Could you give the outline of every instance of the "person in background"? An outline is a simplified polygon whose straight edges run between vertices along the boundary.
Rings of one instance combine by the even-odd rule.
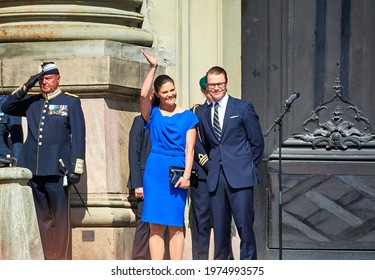
[[[197,135],[195,145],[194,163],[192,168],[196,168],[198,172],[198,185],[190,189],[190,196],[191,202],[190,206],[191,215],[190,219],[192,239],[192,256],[194,260],[208,260],[209,256],[209,251],[211,227],[211,220],[209,196],[207,185],[208,157],[203,147],[199,129],[197,129]],[[204,110],[210,106],[211,101],[211,97],[206,87],[206,76],[203,76],[199,82],[200,88],[205,98],[205,102],[203,104],[193,105],[192,110],[197,116],[200,119]]]
[[[177,106],[176,101],[177,92],[172,78],[164,74],[158,76],[154,79],[158,64],[153,54],[142,52],[150,65],[150,69],[142,85],[140,101],[140,110],[150,132],[152,150],[147,159],[144,177],[144,206],[142,220],[150,223],[150,248],[151,258],[159,260],[163,258],[164,252],[164,226],[168,226],[170,238],[169,244],[171,260],[182,260],[184,248],[184,213],[194,158],[194,148],[196,136],[196,127],[198,120],[194,113]],[[172,166],[184,168],[184,172],[175,185],[171,184],[169,180],[169,169]],[[148,97],[153,83],[154,85],[154,103]]]
[[[134,118],[129,137],[129,162],[130,174],[128,182],[128,188],[134,190],[134,193],[137,200],[136,228],[133,245],[132,254],[132,260],[150,260],[149,241],[149,224],[144,222],[141,220],[143,211],[143,176],[146,160],[151,148],[151,144],[148,130],[144,129],[144,122],[142,116],[140,115]]]
[[[0,110],[0,158],[4,159],[4,163],[0,163],[0,164],[6,166],[10,166],[5,162],[9,162],[13,166],[17,166],[20,153],[22,148],[23,142],[23,132],[22,128],[21,117],[17,116],[11,116],[7,114]],[[6,100],[8,95],[0,95],[0,109],[2,105]]]
[[[85,122],[80,100],[77,96],[64,92],[59,88],[60,74],[58,67],[54,62],[44,62],[39,66],[37,74],[30,77],[28,81],[9,96],[2,106],[3,112],[10,115],[27,117],[28,129],[27,138],[23,146],[19,160],[19,166],[27,168],[32,172],[33,176],[28,183],[32,190],[45,259],[67,259],[71,258],[69,250],[71,239],[71,234],[69,217],[70,211],[69,191],[68,184],[77,184],[84,171],[85,147]],[[40,94],[27,94],[39,82]]]
[[[240,259],[257,259],[257,254],[255,238],[253,227],[254,217],[254,209],[253,204],[254,188],[259,182],[257,171],[257,166],[260,161],[264,148],[264,140],[258,117],[251,103],[230,96],[227,92],[227,86],[228,80],[226,71],[218,66],[213,66],[206,75],[207,88],[212,98],[212,106],[208,107],[202,115],[199,126],[205,149],[209,154],[209,167],[207,181],[210,197],[210,201],[214,234],[214,259],[233,259],[233,255],[231,243],[231,218],[233,217],[240,239]]]

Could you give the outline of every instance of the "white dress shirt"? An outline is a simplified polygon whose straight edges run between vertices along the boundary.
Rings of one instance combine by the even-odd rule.
[[[218,108],[219,120],[221,129],[223,129],[223,124],[225,112],[229,97],[228,93],[227,92],[222,99],[217,102],[219,105]],[[211,120],[213,126],[214,110],[215,104],[216,102],[212,101],[211,114]]]

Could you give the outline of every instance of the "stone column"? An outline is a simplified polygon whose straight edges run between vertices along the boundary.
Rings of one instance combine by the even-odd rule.
[[[59,1],[55,4],[56,1],[48,1],[44,0],[34,1],[18,1],[4,0],[0,2],[0,41],[5,42],[20,42],[84,40],[94,40],[99,39],[119,41],[137,45],[152,45],[152,36],[147,32],[139,28],[143,21],[143,16],[139,12],[144,0],[121,0],[99,1]]]
[[[29,260],[44,259],[38,224],[35,209],[32,192],[27,183],[32,177],[31,173],[28,169],[15,167],[11,168],[0,168],[0,259],[15,260]]]

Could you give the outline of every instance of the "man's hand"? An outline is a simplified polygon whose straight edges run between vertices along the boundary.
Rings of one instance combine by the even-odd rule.
[[[80,177],[81,175],[75,173],[69,172],[68,176],[68,180],[69,184],[75,184],[79,183],[80,179]]]
[[[140,188],[135,188],[135,197],[139,199],[143,199],[144,197],[143,187],[138,187]]]
[[[12,161],[11,164],[12,167],[18,167],[18,162],[17,158],[13,157],[9,157],[10,160]]]
[[[38,81],[40,77],[44,75],[44,73],[42,70],[41,72],[34,75],[30,77],[28,81],[24,84],[24,86],[26,89],[26,91],[28,91],[35,86],[35,85]]]

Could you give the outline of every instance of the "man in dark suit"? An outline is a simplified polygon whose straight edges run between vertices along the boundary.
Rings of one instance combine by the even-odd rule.
[[[200,128],[204,135],[203,140],[206,149],[209,153],[209,167],[207,183],[210,194],[210,200],[214,233],[214,259],[233,259],[231,244],[231,216],[232,214],[241,241],[240,246],[240,259],[256,259],[257,255],[255,239],[253,228],[254,216],[253,200],[254,188],[259,182],[256,168],[261,158],[264,147],[264,141],[258,117],[251,103],[230,96],[227,92],[227,74],[223,68],[216,66],[210,69],[206,75],[207,88],[212,98],[212,106],[206,109],[200,120]]]
[[[130,174],[128,182],[128,188],[134,191],[135,196],[137,200],[137,220],[132,252],[132,260],[151,260],[149,246],[150,230],[149,223],[142,221],[143,205],[144,202],[143,197],[143,178],[146,161],[151,149],[151,142],[149,132],[149,130],[144,128],[144,121],[141,115],[137,115],[134,119],[129,135],[129,150],[128,150]],[[165,242],[166,247],[164,259],[170,259],[168,242]],[[168,239],[167,229],[165,232],[165,239]]]
[[[141,115],[137,115],[134,119],[129,136],[129,160],[130,174],[128,182],[128,188],[134,190],[134,193],[137,200],[137,215],[136,228],[133,245],[132,256],[132,260],[150,260],[149,241],[149,237],[150,231],[148,223],[142,222],[143,204],[143,175],[146,161],[151,149],[151,143],[148,129],[144,129],[144,121]]]
[[[194,260],[208,260],[209,256],[209,251],[211,227],[211,223],[209,199],[209,194],[207,186],[208,157],[203,147],[199,128],[197,134],[193,167],[197,169],[198,173],[198,186],[190,188],[191,204],[191,217],[190,221],[191,225],[192,241],[192,256]],[[206,88],[206,78],[204,75],[199,82],[201,90],[207,100],[202,104],[193,106],[192,110],[197,116],[200,119],[204,111],[211,103],[211,97]]]
[[[11,115],[27,117],[28,129],[27,138],[20,153],[19,166],[27,168],[32,172],[33,176],[28,183],[32,190],[45,259],[68,259],[72,257],[69,251],[71,236],[69,215],[70,211],[69,191],[68,184],[77,184],[84,171],[85,147],[85,122],[80,100],[77,96],[64,92],[59,88],[60,74],[56,64],[52,62],[44,62],[39,66],[38,73],[30,77],[28,81],[10,95],[2,106],[3,112]],[[40,94],[28,94],[29,90],[34,87],[39,81]]]

